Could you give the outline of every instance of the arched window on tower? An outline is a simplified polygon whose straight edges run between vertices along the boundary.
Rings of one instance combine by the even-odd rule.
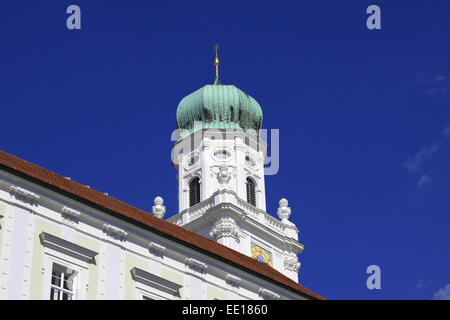
[[[251,178],[247,178],[246,181],[247,200],[247,202],[253,205],[254,206],[256,206],[256,198],[255,183]]]
[[[189,201],[190,207],[191,207],[200,202],[200,181],[198,177],[196,177],[192,179],[189,184]]]

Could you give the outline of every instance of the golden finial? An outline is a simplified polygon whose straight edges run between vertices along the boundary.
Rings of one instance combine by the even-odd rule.
[[[219,76],[218,68],[219,66],[218,49],[218,46],[216,43],[215,48],[215,52],[216,54],[214,64],[216,67],[216,77],[218,80]]]

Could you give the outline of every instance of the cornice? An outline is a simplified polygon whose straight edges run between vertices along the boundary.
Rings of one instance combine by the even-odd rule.
[[[15,195],[18,199],[32,203],[33,203],[37,202],[40,198],[41,197],[37,194],[15,185],[11,185],[9,189],[11,193],[11,194]]]
[[[269,290],[262,288],[261,287],[258,291],[259,296],[263,299],[266,300],[276,300],[280,299],[280,295],[277,294]]]
[[[227,274],[226,277],[226,282],[231,286],[235,287],[239,287],[242,280],[240,277],[235,276],[231,274]]]
[[[271,228],[265,223],[250,216],[245,210],[231,202],[221,202],[217,204],[211,203],[216,193],[226,192],[235,193],[232,191],[226,190],[222,190],[216,192],[209,198],[197,204],[193,208],[203,212],[200,214],[191,215],[195,219],[187,219],[188,223],[183,223],[183,216],[190,214],[189,209],[184,210],[178,214],[170,218],[169,221],[185,228],[192,230],[198,230],[198,228],[214,223],[214,220],[218,219],[223,211],[221,210],[227,210],[227,215],[231,216],[236,222],[237,226],[244,224],[251,228],[256,228],[259,232],[263,232],[275,240],[281,245],[288,243],[291,246],[295,247],[300,253],[304,248],[304,244],[293,238],[288,236],[283,232],[279,232]],[[264,212],[265,216],[270,217],[267,219],[283,223],[275,218]],[[201,205],[209,207],[203,211]],[[291,226],[284,226],[288,228]]]
[[[128,235],[128,233],[124,230],[120,228],[114,226],[110,224],[105,224],[107,223],[103,224],[103,230],[108,234],[114,237],[118,237],[122,239],[125,239]]]
[[[65,206],[61,208],[61,213],[71,217],[77,219],[81,216],[81,212],[78,211],[73,209],[66,206]]]
[[[185,260],[185,262],[186,266],[195,271],[201,273],[205,273],[205,272],[208,267],[206,264],[193,258],[186,257]]]
[[[158,256],[162,256],[166,250],[166,247],[165,247],[154,242],[150,242],[148,246],[149,249],[151,253]]]
[[[240,241],[240,230],[239,228],[233,219],[229,217],[223,217],[216,223],[210,233],[210,235],[213,239],[217,240],[224,237],[230,237],[235,239],[238,244]]]

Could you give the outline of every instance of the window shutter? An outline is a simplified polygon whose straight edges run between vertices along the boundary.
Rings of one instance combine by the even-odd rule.
[[[247,178],[246,188],[247,190],[247,202],[253,205],[254,206],[256,206],[256,199],[255,188],[255,184],[253,180],[249,178]]]
[[[200,202],[200,187],[199,178],[195,178],[193,179],[192,179],[189,185],[189,199],[190,207],[191,207]]]

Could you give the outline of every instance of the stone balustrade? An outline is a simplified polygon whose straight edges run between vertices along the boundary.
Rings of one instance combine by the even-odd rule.
[[[246,217],[254,220],[279,233],[285,234],[290,237],[297,238],[298,229],[292,224],[286,224],[273,217],[264,211],[255,207],[237,196],[235,192],[228,190],[219,190],[213,194],[210,198],[182,211],[176,215],[167,220],[181,226],[182,226],[199,218],[202,216],[212,208],[221,203],[228,203],[234,205],[243,211]]]

